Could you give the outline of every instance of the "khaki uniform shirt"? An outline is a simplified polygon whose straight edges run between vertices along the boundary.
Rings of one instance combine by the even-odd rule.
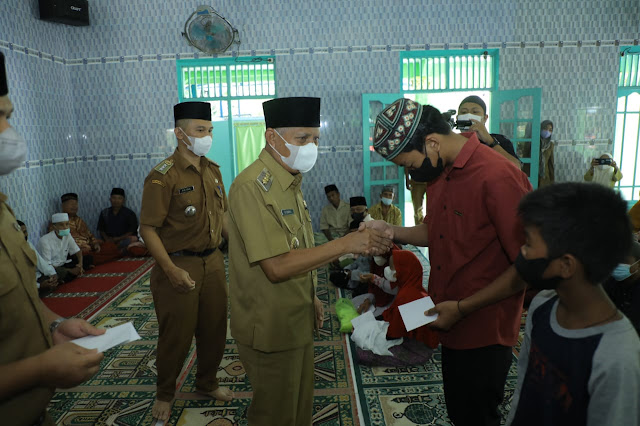
[[[382,208],[382,201],[373,206],[369,209],[369,213],[373,219],[378,220],[383,220],[388,223],[395,226],[402,226],[402,214],[399,208],[391,204],[386,218],[383,217]]]
[[[164,160],[151,171],[144,182],[140,219],[141,224],[155,227],[165,248],[168,253],[184,250],[199,252],[220,246],[222,238],[221,233],[224,213],[227,209],[227,200],[221,174],[218,165],[205,157],[200,158],[200,172],[177,152]],[[189,207],[195,208],[195,214],[189,217],[186,213]]]
[[[320,230],[328,230],[340,237],[344,236],[347,233],[351,216],[350,205],[340,199],[340,203],[337,209],[330,203],[323,208],[320,220]]]
[[[0,281],[0,364],[4,365],[42,353],[52,346],[48,325],[40,306],[41,302],[35,284],[35,267],[37,260],[35,252],[28,245],[12,211],[5,202],[7,197],[0,192],[0,270],[2,274]],[[15,394],[10,398],[0,402],[0,417],[2,423],[21,424],[29,425],[35,422],[44,411],[54,393],[54,389],[43,387],[37,387]]]
[[[314,240],[310,216],[301,189],[302,174],[291,175],[263,148],[258,159],[237,176],[230,189],[229,200],[229,258],[231,318],[231,333],[238,342],[264,352],[282,351],[300,347],[312,343],[315,317],[313,301],[315,295],[316,271],[301,274],[282,282],[273,283],[266,276],[258,262],[286,253],[297,248],[314,248]]]

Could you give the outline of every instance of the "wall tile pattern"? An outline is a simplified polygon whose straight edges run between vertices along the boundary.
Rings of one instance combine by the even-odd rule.
[[[277,80],[279,96],[305,95],[323,97],[321,151],[317,165],[304,179],[304,190],[316,225],[325,199],[322,186],[336,182],[345,198],[362,194],[361,93],[391,93],[399,91],[399,50],[451,46],[464,47],[464,43],[509,43],[500,52],[500,89],[543,87],[542,115],[556,123],[555,139],[575,139],[580,109],[599,107],[595,120],[599,138],[613,139],[618,61],[617,46],[530,48],[541,41],[549,44],[582,40],[631,40],[640,38],[640,4],[637,0],[551,1],[534,2],[499,0],[485,4],[455,0],[445,3],[414,0],[377,0],[348,4],[338,0],[291,2],[280,0],[219,0],[213,6],[240,30],[241,51],[277,54]],[[17,111],[11,122],[29,141],[29,167],[0,178],[0,190],[9,195],[16,214],[31,225],[34,243],[51,213],[56,212],[60,193],[76,190],[81,196],[81,214],[94,229],[99,211],[107,205],[110,187],[121,186],[127,190],[129,207],[139,211],[142,182],[149,170],[175,147],[166,133],[172,126],[172,106],[177,100],[175,54],[193,58],[194,52],[180,35],[184,22],[197,4],[181,1],[149,2],[125,0],[91,0],[90,7],[91,27],[73,27],[38,21],[37,0],[3,0],[0,4],[0,48],[7,56],[11,95]],[[561,179],[574,179],[581,167],[570,157],[569,150],[558,149],[556,164]],[[514,42],[529,42],[526,49],[512,48]],[[15,45],[28,47],[27,55]]]

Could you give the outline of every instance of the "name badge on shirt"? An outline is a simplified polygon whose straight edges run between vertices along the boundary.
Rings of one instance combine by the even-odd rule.
[[[294,214],[294,210],[292,209],[282,209],[281,212],[282,216],[290,215]]]
[[[180,194],[182,194],[190,192],[194,190],[194,186],[190,186],[182,188],[179,191]]]

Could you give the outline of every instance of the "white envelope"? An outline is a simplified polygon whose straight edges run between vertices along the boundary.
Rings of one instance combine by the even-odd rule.
[[[73,340],[71,342],[88,349],[98,349],[99,352],[103,352],[116,346],[134,341],[141,338],[133,326],[132,321],[118,326],[110,328],[102,335],[98,336],[88,336]]]
[[[438,315],[426,316],[424,313],[435,306],[430,296],[428,296],[403,305],[398,306],[398,308],[404,323],[407,331],[413,330],[421,326],[431,323],[437,319]]]

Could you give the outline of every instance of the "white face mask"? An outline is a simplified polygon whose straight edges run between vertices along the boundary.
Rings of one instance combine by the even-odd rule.
[[[381,202],[386,205],[387,205],[387,206],[392,204],[392,199],[381,197]]]
[[[274,129],[275,131],[285,143],[285,145],[290,152],[289,156],[285,157],[281,154],[273,147],[274,151],[280,155],[284,163],[289,167],[302,173],[306,173],[312,169],[316,162],[318,153],[317,147],[315,143],[308,143],[302,146],[294,145],[287,142],[278,131]]]
[[[27,149],[26,141],[11,127],[9,127],[0,134],[0,175],[7,175],[19,167],[26,161]]]
[[[373,259],[377,266],[382,266],[387,262],[386,258],[379,256],[374,256]]]
[[[457,121],[466,121],[475,120],[479,122],[482,122],[482,117],[472,114],[464,114],[460,115],[460,113],[457,117]],[[459,130],[465,131],[463,130],[467,130],[470,128],[465,126],[466,127],[459,127],[458,126]]]
[[[212,136],[208,135],[202,138],[198,138],[187,135],[185,131],[181,128],[180,128],[183,133],[190,141],[191,145],[187,145],[182,139],[182,142],[186,145],[188,149],[196,155],[200,157],[206,155],[209,151],[211,147],[212,143]]]
[[[397,278],[396,277],[396,271],[391,269],[390,266],[386,266],[384,270],[384,276],[388,281],[392,282],[396,282]]]

